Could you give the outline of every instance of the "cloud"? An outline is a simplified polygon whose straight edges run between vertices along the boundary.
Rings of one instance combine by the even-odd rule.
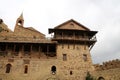
[[[23,24],[27,27],[31,26],[35,28],[41,32],[47,35],[48,31],[48,28],[52,28],[72,18],[84,25],[92,30],[94,30],[98,31],[97,37],[98,41],[97,42],[93,48],[91,52],[93,61],[95,63],[100,63],[100,62],[113,59],[118,58],[120,59],[120,49],[119,51],[120,43],[120,36],[119,38],[120,30],[119,32],[120,28],[120,15],[119,17],[120,11],[120,0],[11,0],[1,0],[2,4],[0,6],[0,17],[3,18],[4,21],[13,31],[15,23],[16,20],[22,12],[23,10],[23,15],[25,20],[25,24]]]

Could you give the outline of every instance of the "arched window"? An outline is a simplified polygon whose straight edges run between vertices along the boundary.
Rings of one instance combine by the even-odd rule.
[[[12,65],[11,64],[7,64],[6,67],[6,73],[10,73],[10,72]]]
[[[56,72],[56,66],[52,66],[51,69],[52,74],[55,74]]]
[[[22,25],[22,21],[20,19],[18,22],[18,25]]]
[[[24,73],[27,74],[28,72],[28,66],[26,65],[24,69]]]
[[[98,80],[105,80],[103,77],[99,77]]]

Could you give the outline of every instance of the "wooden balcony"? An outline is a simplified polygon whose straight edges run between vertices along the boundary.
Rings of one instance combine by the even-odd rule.
[[[51,39],[53,40],[68,40],[81,41],[97,41],[96,37],[95,36],[93,37],[89,36],[85,37],[80,36],[78,37],[79,36],[74,37],[62,36],[64,37],[60,36],[56,36]]]

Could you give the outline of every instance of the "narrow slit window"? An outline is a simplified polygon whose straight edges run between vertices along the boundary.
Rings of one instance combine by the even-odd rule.
[[[63,54],[63,61],[66,61],[67,59],[67,54]]]
[[[70,75],[74,74],[73,73],[73,71],[70,71]]]
[[[28,66],[26,64],[24,71],[25,74],[29,73],[28,72]]]
[[[83,60],[86,61],[87,61],[87,55],[85,54],[83,54]]]

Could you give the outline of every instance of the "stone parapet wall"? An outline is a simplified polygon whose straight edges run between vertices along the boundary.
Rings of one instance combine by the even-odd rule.
[[[106,70],[98,71],[94,71],[92,75],[95,77],[93,78],[99,79],[97,78],[102,77],[106,80],[120,80],[120,68],[115,68],[113,69]]]
[[[95,64],[94,66],[96,71],[107,70],[109,69],[120,68],[120,60],[118,59],[114,60],[105,62],[104,61],[102,65],[99,64]]]

